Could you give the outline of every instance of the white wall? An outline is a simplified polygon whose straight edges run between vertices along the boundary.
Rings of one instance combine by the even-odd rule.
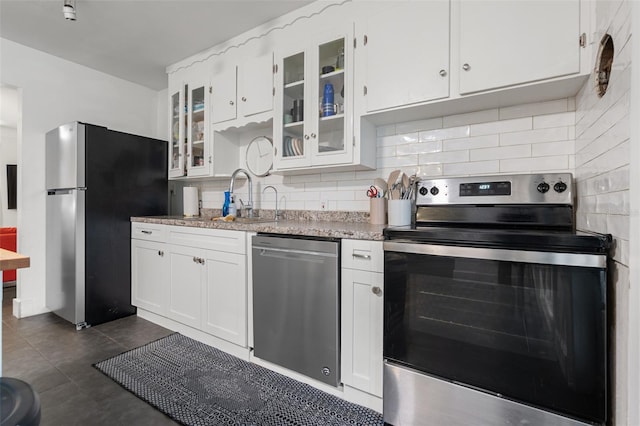
[[[14,315],[25,316],[45,312],[45,216],[44,151],[45,133],[61,124],[76,120],[105,126],[117,130],[157,138],[157,108],[158,96],[155,91],[58,58],[5,39],[0,39],[2,58],[0,66],[0,83],[19,88],[22,92],[22,126],[18,130],[18,163],[19,167],[18,186],[18,251],[31,257],[31,267],[18,271],[17,303],[14,303]]]
[[[578,199],[577,226],[581,229],[613,234],[614,248],[610,277],[610,306],[613,310],[611,330],[613,336],[611,358],[613,366],[612,385],[614,407],[612,407],[613,425],[638,424],[629,422],[628,412],[637,402],[629,401],[629,385],[637,386],[637,372],[635,378],[630,378],[630,363],[637,370],[638,360],[628,360],[629,339],[629,311],[640,307],[629,299],[630,232],[630,152],[630,122],[637,121],[629,116],[631,81],[631,2],[624,0],[597,0],[596,5],[596,21],[594,53],[596,57],[599,42],[605,33],[612,35],[615,49],[613,67],[607,93],[600,99],[596,93],[593,74],[576,97],[576,175]]]
[[[17,132],[15,128],[0,126],[0,226],[5,227],[13,227],[17,226],[17,210],[13,209],[9,210],[7,204],[7,183],[6,164],[17,164]]]

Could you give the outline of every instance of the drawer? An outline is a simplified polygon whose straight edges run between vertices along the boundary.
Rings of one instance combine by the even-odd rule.
[[[213,229],[179,226],[167,226],[168,230],[168,241],[172,244],[204,249],[211,250],[242,254],[246,254],[246,236],[244,231]]]
[[[167,225],[156,224],[137,222],[131,222],[131,238],[135,239],[151,241],[166,242],[167,236]]]
[[[383,241],[358,240],[342,239],[342,267],[345,268],[364,270],[374,272],[383,272],[384,263],[383,246]]]

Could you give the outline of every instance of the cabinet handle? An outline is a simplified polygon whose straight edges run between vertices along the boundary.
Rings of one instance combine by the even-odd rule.
[[[152,233],[152,231],[145,230],[141,230],[141,233],[149,235],[153,234]]]
[[[212,156],[209,156],[208,158],[209,164],[212,164]]]
[[[198,258],[194,256],[192,260],[193,260],[194,263],[198,263]]]
[[[309,139],[309,135],[305,135],[304,137],[306,141],[307,140]]]
[[[446,70],[443,69],[439,71],[439,75],[443,77],[445,77],[447,74]]]
[[[376,287],[372,287],[372,293],[378,296],[382,294],[382,289],[381,291],[380,287],[374,286]]]
[[[316,134],[315,133],[311,133],[311,138],[314,139],[316,138]]]
[[[162,257],[164,256],[164,252],[161,250],[159,250],[158,253],[158,255]]]
[[[247,98],[246,100],[246,97],[243,97],[241,98],[243,102],[246,102]]]
[[[364,39],[363,42],[364,40],[364,45],[366,46],[368,42],[368,36],[366,35],[364,35]]]
[[[366,97],[368,90],[366,85],[364,86],[363,87],[363,95],[365,95]]]
[[[199,263],[202,265],[206,264],[205,263],[205,259],[201,258],[199,258]]]
[[[470,65],[468,63],[464,63],[466,64],[463,64],[462,68],[464,68],[462,69],[466,71],[470,70]]]
[[[229,101],[229,103],[230,105],[234,105],[234,101],[230,100],[232,101]]]
[[[354,253],[353,252],[352,257],[355,258],[366,260],[371,260],[371,255],[365,254]]]

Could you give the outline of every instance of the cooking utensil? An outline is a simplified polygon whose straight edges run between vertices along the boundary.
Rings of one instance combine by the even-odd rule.
[[[370,198],[378,198],[380,195],[377,187],[373,185],[371,185],[369,189],[367,191],[367,196]]]
[[[394,185],[395,185],[401,172],[400,170],[395,170],[390,173],[390,174],[387,181],[388,187],[390,191],[390,195],[393,196]]]
[[[380,193],[380,197],[384,197],[387,195],[388,191],[388,187],[387,183],[384,179],[380,178],[375,178],[374,181],[374,185],[378,188]]]

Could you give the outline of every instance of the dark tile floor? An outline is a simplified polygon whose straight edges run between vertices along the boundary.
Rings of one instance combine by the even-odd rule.
[[[79,331],[70,323],[50,313],[19,319],[12,316],[12,300],[15,296],[15,288],[5,289],[3,295],[2,318],[2,376],[20,378],[31,384],[41,398],[41,426],[52,425],[178,425],[162,413],[127,391],[95,369],[92,364],[170,334],[171,331],[140,318],[135,315]]]

